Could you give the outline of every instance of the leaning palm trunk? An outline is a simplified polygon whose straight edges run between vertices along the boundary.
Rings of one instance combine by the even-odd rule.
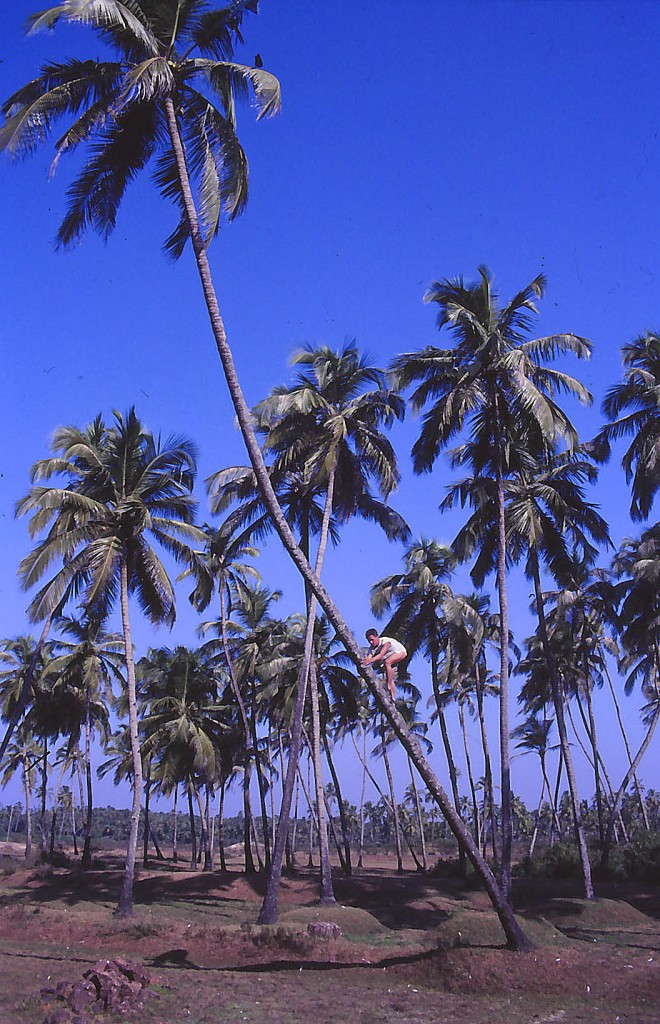
[[[128,603],[128,575],[126,563],[122,560],[120,572],[121,609],[127,676],[129,723],[129,729],[133,774],[133,795],[130,819],[129,836],[122,888],[115,914],[119,916],[131,916],[133,912],[133,891],[139,820],[142,795],[142,763],[138,732],[136,688],[136,682]]]
[[[542,644],[548,668],[561,751],[568,781],[576,839],[578,847],[582,871],[585,899],[594,899],[594,893],[587,844],[581,816],[579,795],[570,746],[567,733],[564,712],[564,700],[556,663],[548,638],[538,560],[535,552],[532,552],[532,560],[536,607]]]
[[[169,96],[164,101],[169,136],[175,159],[192,245],[216,345],[248,455],[272,522],[285,548],[321,605],[345,647],[360,670],[367,684],[416,766],[427,787],[443,812],[460,845],[465,847],[466,852],[482,880],[500,920],[510,948],[520,950],[533,948],[516,921],[505,894],[501,891],[490,869],[475,846],[435,775],[424,757],[420,746],[391,700],[381,690],[373,672],[362,667],[362,654],[350,630],[296,542],[283,514],[272,486],[254,430],[250,412],[239,383],[212,281],[204,240],[200,230],[187,170],[183,145],[179,130],[173,97]],[[286,832],[285,827],[282,831],[280,863],[276,871],[274,856],[271,873],[279,885]],[[291,799],[291,792],[285,805],[287,825]],[[262,923],[268,893],[259,919]],[[295,770],[294,765],[290,786],[292,793]],[[289,754],[297,756],[300,745]],[[273,908],[272,894],[269,901]]]

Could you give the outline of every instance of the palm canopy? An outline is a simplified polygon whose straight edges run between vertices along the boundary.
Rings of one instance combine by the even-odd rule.
[[[611,442],[624,437],[633,437],[623,456],[622,462],[627,482],[632,485],[632,498],[630,512],[632,519],[638,521],[647,519],[660,484],[660,336],[653,332],[648,332],[623,348],[624,379],[607,392],[602,407],[611,422],[604,427],[597,440],[604,446],[604,456],[609,457]]]
[[[385,499],[398,484],[399,472],[393,447],[382,430],[404,415],[404,401],[387,387],[385,374],[359,353],[356,343],[352,340],[339,349],[308,345],[294,354],[291,361],[293,366],[302,368],[292,384],[276,388],[255,410],[259,427],[266,436],[265,450],[273,453],[280,473],[297,472],[318,492],[326,491],[332,478],[332,513],[341,523],[357,514],[376,522],[391,536],[405,537],[407,528],[400,517],[373,495],[375,490]]]
[[[514,564],[527,553],[526,572],[531,579],[535,563],[543,561],[555,579],[571,578],[576,559],[591,565],[598,554],[597,544],[610,544],[608,527],[596,507],[585,498],[585,486],[596,479],[598,473],[585,446],[579,446],[573,451],[557,451],[546,444],[540,453],[523,452],[525,438],[521,438],[518,450],[522,455],[516,473],[503,481],[505,515],[507,564]],[[481,586],[488,575],[496,568],[498,552],[497,516],[497,491],[491,468],[491,459],[487,457],[475,475],[463,479],[450,486],[441,508],[451,508],[457,503],[471,505],[473,512],[454,540],[451,547],[461,561],[476,556],[471,575],[475,585]],[[473,447],[470,443],[462,446],[459,453],[474,465],[478,459],[464,453]]]
[[[181,213],[178,224],[164,244],[172,257],[180,256],[190,233],[168,125],[166,104],[175,105],[179,133],[188,153],[188,170],[193,183],[206,244],[216,235],[223,211],[231,219],[244,210],[248,188],[248,163],[236,133],[235,101],[253,92],[259,117],[275,114],[281,105],[278,79],[263,69],[234,62],[235,45],[242,42],[241,27],[245,13],[257,11],[257,0],[236,0],[220,10],[203,0],[62,0],[59,4],[31,16],[28,23],[29,32],[53,28],[61,22],[79,23],[91,28],[114,53],[118,59],[74,59],[45,65],[38,76],[7,99],[1,108],[6,120],[0,132],[0,148],[16,156],[28,156],[47,139],[61,118],[70,122],[55,144],[55,165],[62,155],[87,144],[90,156],[68,190],[68,210],[57,235],[58,245],[71,245],[91,227],[107,239],[115,225],[118,208],[128,184],[155,157],[154,179],[162,195],[175,203]]]
[[[455,564],[455,557],[450,549],[434,540],[422,537],[410,543],[404,554],[404,571],[386,576],[371,588],[371,608],[378,619],[388,611],[392,611],[391,618],[382,631],[388,635],[393,634],[404,642],[411,655],[420,650],[430,659],[437,659],[446,639],[444,616],[447,603],[453,596],[447,581]]]
[[[174,436],[164,443],[149,432],[131,408],[125,416],[116,411],[113,425],[107,426],[100,416],[86,428],[60,427],[52,440],[53,457],[38,461],[32,468],[33,487],[17,506],[17,515],[31,515],[30,532],[34,536],[45,531],[45,536],[21,562],[18,574],[26,590],[40,580],[55,561],[61,566],[36,595],[28,608],[33,621],[42,618],[60,605],[64,594],[72,592],[81,597],[87,611],[102,620],[118,595],[120,573],[125,566],[129,592],[133,592],[150,621],[175,621],[174,590],[166,570],[150,539],[179,561],[187,557],[190,542],[201,540],[200,531],[192,524],[197,506],[191,492],[196,468],[196,451],[190,440]],[[54,477],[62,482],[49,483]]]
[[[433,283],[424,298],[439,305],[438,327],[447,327],[456,340],[454,348],[428,347],[418,352],[402,354],[393,362],[392,373],[399,388],[415,387],[410,398],[415,412],[431,405],[423,418],[420,436],[412,449],[415,472],[429,472],[442,449],[470,423],[475,439],[481,437],[496,447],[505,471],[517,452],[508,440],[508,426],[525,423],[528,430],[550,442],[562,437],[570,447],[577,442],[574,428],[555,400],[560,393],[575,394],[585,404],[592,398],[582,384],[566,372],[544,365],[558,354],[571,353],[580,358],[589,358],[592,345],[585,339],[569,332],[532,339],[528,338],[537,309],[533,299],[542,297],[547,283],[541,274],[503,306],[492,288],[492,276],[485,267],[479,267],[479,281],[467,285],[461,277]]]

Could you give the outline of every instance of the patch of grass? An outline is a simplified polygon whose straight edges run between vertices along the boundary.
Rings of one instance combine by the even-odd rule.
[[[341,929],[343,935],[348,938],[366,936],[381,936],[389,933],[389,929],[378,921],[372,914],[358,908],[342,906],[338,904],[327,907],[298,907],[281,915],[280,920],[281,924],[301,925],[305,927],[311,922],[320,922],[327,921],[338,925]]]

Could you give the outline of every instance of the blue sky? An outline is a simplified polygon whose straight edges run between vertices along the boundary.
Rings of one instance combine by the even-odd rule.
[[[219,299],[248,402],[253,403],[290,376],[287,361],[294,348],[310,341],[338,346],[351,337],[382,366],[399,353],[436,342],[435,311],[421,300],[431,280],[462,274],[470,278],[482,262],[492,268],[500,294],[507,298],[543,270],[549,281],[537,333],[571,330],[594,341],[591,364],[570,366],[595,394],[593,410],[570,409],[585,438],[598,431],[602,395],[621,376],[620,346],[660,322],[657,242],[660,232],[657,66],[660,8],[653,2],[447,2],[443,0],[298,2],[263,0],[261,14],[245,21],[246,63],[257,53],[282,82],[283,110],[278,118],[256,124],[251,109],[243,110],[239,125],[251,168],[251,197],[244,217],[222,229],[210,255]],[[200,446],[200,501],[204,506],[202,479],[220,467],[246,461],[215,352],[190,252],[173,265],[160,252],[175,216],[145,176],[130,189],[109,243],[90,236],[72,252],[55,253],[53,245],[73,168],[63,159],[54,177],[47,176],[53,151],[45,148],[25,164],[0,159],[0,257],[2,264],[3,435],[7,440],[0,477],[0,617],[4,637],[24,632],[26,598],[14,583],[17,563],[30,546],[25,523],[13,520],[14,502],[26,491],[30,464],[46,455],[53,428],[133,405],[153,431],[188,433]],[[371,623],[367,594],[373,581],[399,567],[400,551],[357,523],[327,560],[326,584],[358,635]],[[101,46],[82,28],[25,38],[21,28],[34,3],[17,0],[0,8],[0,92],[3,99],[35,74],[43,61],[70,55],[97,56]],[[414,478],[408,456],[417,425],[409,419],[393,433],[404,476],[394,502],[414,531],[450,542],[461,520],[460,512],[440,518],[437,508],[450,476],[445,460],[430,477]],[[631,532],[625,482],[617,460],[604,471],[594,495],[609,522],[615,543]],[[282,613],[300,608],[300,584],[273,541],[259,560],[266,584],[283,589]],[[175,631],[154,633],[134,616],[138,653],[155,644],[194,643],[197,622],[181,590]],[[514,573],[512,625],[521,639],[528,629],[528,586]],[[611,736],[611,761],[616,779],[624,768],[618,741]],[[530,801],[522,776],[530,772],[518,769],[513,784]],[[634,736],[637,698],[625,703]],[[422,665],[417,667],[421,687],[428,692]]]

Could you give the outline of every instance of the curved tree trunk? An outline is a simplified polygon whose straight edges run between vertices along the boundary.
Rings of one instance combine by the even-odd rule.
[[[362,653],[346,623],[297,544],[275,495],[253,426],[251,414],[240,386],[214,289],[204,242],[199,226],[186,165],[184,149],[179,131],[173,97],[167,97],[164,103],[169,135],[177,168],[183,203],[190,229],[193,249],[216,346],[249,458],[274,526],[285,548],[321,605],[349,654],[358,668],[380,707],[387,716],[397,735],[409,753],[427,787],[443,812],[459,843],[463,845],[485,887],[501,922],[509,947],[520,951],[531,949],[533,945],[525,935],[515,919],[506,894],[502,892],[488,866],[479,853],[422,753],[421,748],[392,701],[382,692],[374,673],[362,665]],[[283,853],[286,833],[284,829],[281,844]],[[286,812],[287,824],[290,805],[290,796]],[[290,783],[293,788],[294,767]]]
[[[128,601],[128,576],[126,564],[122,561],[120,572],[120,597],[127,677],[129,724],[129,729],[133,774],[133,794],[130,821],[129,836],[122,888],[115,914],[124,917],[133,915],[133,891],[139,820],[142,797],[142,766],[137,717],[136,678],[130,625]]]

